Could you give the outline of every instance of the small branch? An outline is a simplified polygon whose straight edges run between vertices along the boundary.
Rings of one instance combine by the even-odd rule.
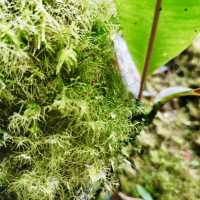
[[[141,100],[143,96],[143,92],[146,79],[148,70],[152,55],[153,51],[154,44],[156,36],[160,14],[162,2],[162,0],[157,0],[154,16],[151,32],[151,34],[149,40],[148,47],[145,59],[143,71],[142,78],[140,86],[140,89],[138,99]]]

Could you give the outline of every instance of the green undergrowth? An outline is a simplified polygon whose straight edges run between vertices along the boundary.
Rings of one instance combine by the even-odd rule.
[[[30,0],[5,0],[0,2],[0,196],[0,200],[15,199],[23,200],[86,199],[91,199],[99,186],[108,190],[117,184],[117,171],[119,163],[127,156],[122,150],[124,145],[130,142],[134,142],[134,138],[141,128],[141,123],[129,121],[130,117],[138,112],[142,112],[141,108],[132,98],[124,88],[114,61],[111,38],[112,32],[115,28],[113,12],[107,1],[73,0]]]
[[[184,97],[180,99],[176,99],[163,107],[163,109],[158,114],[152,125],[149,127],[138,136],[138,143],[141,144],[142,148],[141,154],[133,157],[136,166],[133,170],[128,164],[125,168],[126,173],[121,175],[121,191],[132,197],[141,197],[141,195],[138,191],[138,185],[142,186],[151,196],[153,200],[200,200],[200,140],[200,99],[192,97]],[[157,74],[148,79],[152,81],[147,86],[150,93],[156,93],[167,87],[171,86],[182,85],[187,87],[196,88],[200,86],[200,52],[193,48],[190,48],[171,62],[167,72],[163,74]]]

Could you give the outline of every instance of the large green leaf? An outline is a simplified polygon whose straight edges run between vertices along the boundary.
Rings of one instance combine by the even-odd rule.
[[[168,61],[174,57],[187,47],[192,41],[195,36],[200,32],[200,0],[163,0],[162,9],[160,13],[160,17],[157,34],[155,41],[153,52],[149,68],[149,72],[152,72],[160,66],[164,64]],[[156,0],[116,0],[117,7],[124,36],[128,44],[130,52],[131,52],[134,60],[140,72],[141,72],[143,67],[149,38],[150,38],[151,29],[155,8]]]

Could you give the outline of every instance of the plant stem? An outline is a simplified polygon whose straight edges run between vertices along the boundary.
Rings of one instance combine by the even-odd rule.
[[[156,36],[160,14],[162,2],[162,0],[157,0],[154,16],[153,22],[152,25],[151,34],[149,40],[147,51],[145,59],[143,71],[140,87],[139,96],[138,94],[138,99],[141,100],[143,96],[143,92],[146,79],[148,70],[152,55],[153,51],[153,48]]]

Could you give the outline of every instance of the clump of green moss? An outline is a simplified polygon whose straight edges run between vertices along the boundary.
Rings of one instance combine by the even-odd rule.
[[[100,184],[108,188],[116,183],[115,172],[120,161],[117,157],[122,156],[121,150],[125,143],[129,142],[134,138],[140,127],[138,123],[130,122],[129,117],[137,111],[137,106],[124,88],[117,70],[113,61],[114,56],[110,36],[114,27],[112,13],[105,1],[75,0],[11,0],[0,1],[0,112],[0,199],[44,200],[55,199],[79,199],[92,198],[93,194]]]

